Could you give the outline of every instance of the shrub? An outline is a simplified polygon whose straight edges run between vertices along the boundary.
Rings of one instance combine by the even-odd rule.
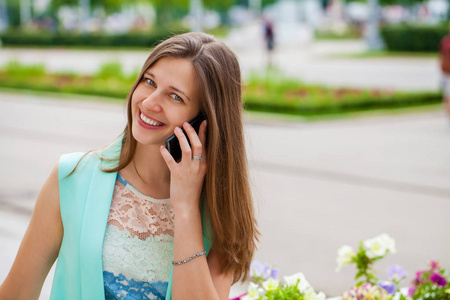
[[[394,25],[392,26],[386,26],[382,27],[380,32],[388,50],[393,51],[427,52],[437,52],[439,49],[439,42],[448,32],[447,25],[431,26],[405,25]]]
[[[99,71],[94,75],[99,78],[111,78],[109,77],[117,78],[115,77],[123,78],[125,77],[123,73],[122,66],[119,62],[112,62],[101,65]]]
[[[152,32],[144,33],[134,33],[115,35],[104,34],[100,33],[90,34],[61,33],[41,32],[25,32],[14,30],[8,31],[0,34],[0,39],[5,46],[82,46],[105,47],[138,47],[149,48],[154,46],[163,40],[173,35],[185,32],[183,29],[170,30],[166,29],[159,29]]]
[[[33,76],[40,76],[45,74],[45,68],[43,64],[28,65],[24,65],[17,61],[10,61],[10,62],[6,64],[3,68],[4,71],[12,76],[23,77],[31,78]]]
[[[440,92],[418,92],[410,93],[391,90],[349,88],[344,87],[340,88],[333,88],[317,85],[308,85],[299,81],[285,78],[278,72],[269,72],[266,76],[255,75],[251,75],[244,90],[244,99],[246,110],[277,112],[291,114],[312,115],[384,108],[393,108],[431,104],[441,102],[442,96]]]

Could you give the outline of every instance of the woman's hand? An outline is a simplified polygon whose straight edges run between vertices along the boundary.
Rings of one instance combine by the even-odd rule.
[[[170,190],[170,199],[176,213],[178,211],[189,212],[198,211],[199,207],[199,200],[207,167],[206,160],[206,153],[203,146],[206,140],[206,120],[201,123],[198,136],[192,126],[187,121],[182,125],[189,138],[190,145],[185,135],[179,127],[175,128],[174,132],[179,141],[182,152],[182,157],[179,163],[175,161],[167,149],[163,146],[160,147],[161,154],[167,165],[171,173]]]

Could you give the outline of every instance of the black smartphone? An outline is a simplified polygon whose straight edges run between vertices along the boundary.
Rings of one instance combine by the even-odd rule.
[[[165,146],[176,162],[180,161],[182,156],[182,152],[180,146],[179,141],[175,134],[171,136],[165,141]],[[190,124],[198,134],[201,123],[205,120],[205,116],[203,114],[199,114],[199,115],[189,122]],[[185,129],[181,128],[184,134],[185,134],[190,146],[190,142],[188,136],[184,130]]]

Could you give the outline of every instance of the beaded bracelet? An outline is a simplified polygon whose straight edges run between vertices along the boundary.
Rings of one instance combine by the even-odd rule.
[[[202,255],[205,255],[206,253],[206,251],[202,251],[202,252],[196,254],[191,257],[188,258],[177,262],[173,261],[172,260],[172,265],[175,266],[185,263],[186,263],[193,259]]]

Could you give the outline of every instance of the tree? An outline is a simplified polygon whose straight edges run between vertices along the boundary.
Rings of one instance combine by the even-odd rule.
[[[153,5],[156,11],[157,19],[158,24],[163,26],[171,23],[174,19],[179,18],[187,14],[189,10],[189,0],[150,0],[149,2]]]
[[[104,8],[107,12],[114,12],[120,10],[123,4],[124,4],[130,1],[122,0],[90,0],[90,6],[89,10],[92,11],[93,8],[100,6]],[[79,6],[80,4],[80,0],[52,0],[51,3],[51,8],[53,12],[57,12],[58,9],[62,6]]]
[[[203,0],[203,3],[204,7],[209,9],[217,11],[221,13],[227,12],[233,5],[235,5],[236,0],[223,0],[219,1],[215,0]]]

